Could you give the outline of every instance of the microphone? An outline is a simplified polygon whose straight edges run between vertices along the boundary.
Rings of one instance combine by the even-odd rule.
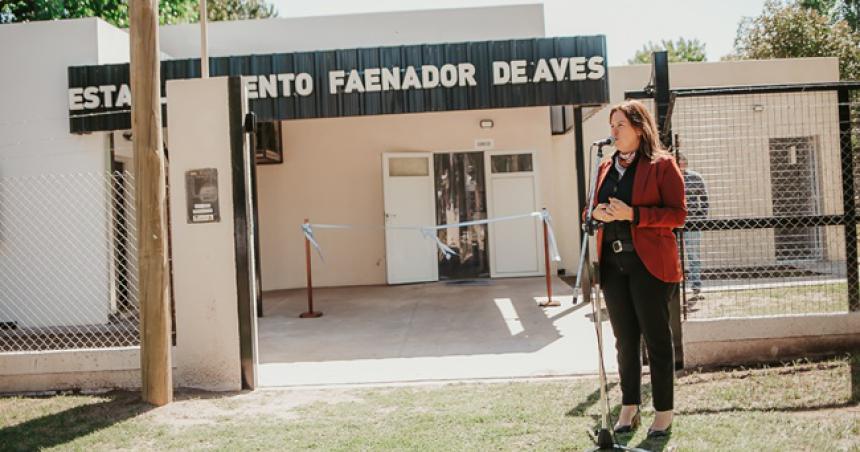
[[[603,146],[606,145],[610,146],[614,145],[615,141],[616,141],[614,137],[610,136],[609,137],[593,142],[593,145],[599,146]]]

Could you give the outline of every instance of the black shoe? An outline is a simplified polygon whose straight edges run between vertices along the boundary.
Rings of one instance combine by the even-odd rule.
[[[641,417],[640,412],[638,406],[636,412],[633,417],[630,424],[626,425],[616,425],[613,430],[615,434],[627,434],[632,432],[638,428],[641,421]]]
[[[650,439],[664,438],[669,436],[671,432],[671,424],[664,430],[656,430],[649,428],[647,434],[647,438]]]
[[[704,296],[702,295],[693,295],[687,298],[688,305],[689,304],[693,304],[698,301],[704,300]]]

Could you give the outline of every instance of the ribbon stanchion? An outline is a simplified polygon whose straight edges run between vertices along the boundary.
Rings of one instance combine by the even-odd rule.
[[[322,256],[319,245],[314,238],[310,225],[309,220],[305,218],[302,228],[305,233],[305,247],[306,265],[307,289],[308,311],[300,314],[300,318],[317,318],[323,316],[322,312],[316,312],[313,308],[313,290],[312,277],[311,254],[311,244],[313,244],[319,252],[322,259]]]
[[[560,302],[552,298],[551,266],[550,262],[549,217],[547,210],[545,208],[541,210],[542,216],[544,254],[545,272],[547,299],[545,302],[538,304],[542,307],[560,306]]]

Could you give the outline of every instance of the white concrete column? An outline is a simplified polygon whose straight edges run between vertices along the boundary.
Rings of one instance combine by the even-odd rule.
[[[175,80],[167,82],[170,222],[176,324],[175,375],[176,384],[210,390],[241,390],[240,347],[237,284],[233,189],[233,169],[231,142],[231,117],[227,77],[205,79]],[[189,216],[187,189],[199,198],[191,201],[202,216],[209,211],[202,199],[212,200],[212,188],[206,188],[204,193],[197,187],[189,187],[186,180],[187,172],[202,169],[214,169],[217,173],[218,221],[208,222],[204,216],[193,221]],[[245,106],[244,93],[240,102]]]

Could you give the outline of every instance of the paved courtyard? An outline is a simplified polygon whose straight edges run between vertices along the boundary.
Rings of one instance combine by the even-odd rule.
[[[468,281],[456,284],[445,282],[391,286],[371,286],[315,289],[314,294],[315,309],[324,313],[322,318],[302,319],[297,316],[306,309],[306,292],[302,289],[267,292],[264,297],[264,316],[259,323],[260,381],[262,386],[289,386],[382,383],[484,379],[529,378],[595,374],[598,366],[596,338],[590,304],[573,305],[573,290],[560,279],[554,279],[554,297],[562,306],[543,308],[538,303],[546,299],[544,279],[540,277]],[[615,371],[614,340],[607,320],[604,324],[604,347],[608,372]]]

